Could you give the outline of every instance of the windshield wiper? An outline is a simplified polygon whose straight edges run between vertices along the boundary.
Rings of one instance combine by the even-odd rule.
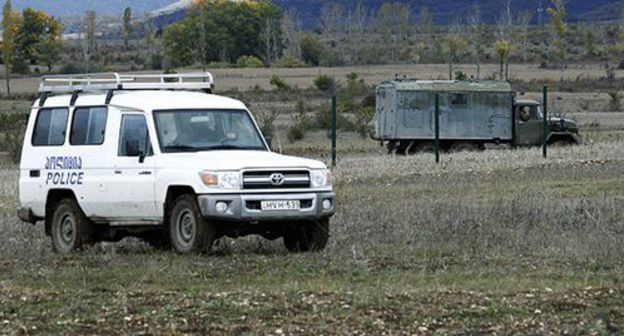
[[[166,146],[163,148],[167,151],[176,151],[193,152],[202,150],[203,148],[185,145],[172,145],[170,146]]]
[[[239,150],[246,149],[249,147],[235,146],[237,145],[221,144],[223,145],[218,145],[206,147],[205,147],[201,149],[210,150]]]

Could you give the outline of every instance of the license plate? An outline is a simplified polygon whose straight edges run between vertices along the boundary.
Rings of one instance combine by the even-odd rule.
[[[262,211],[279,211],[296,210],[300,210],[300,201],[262,201],[261,203],[261,207]]]

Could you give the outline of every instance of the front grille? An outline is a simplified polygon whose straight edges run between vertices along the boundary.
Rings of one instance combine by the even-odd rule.
[[[296,171],[249,171],[243,173],[243,189],[285,189],[310,188],[310,179],[309,172],[305,170],[300,170]],[[279,177],[281,177],[281,183],[279,183]]]

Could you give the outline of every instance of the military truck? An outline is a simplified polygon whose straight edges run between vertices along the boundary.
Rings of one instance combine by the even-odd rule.
[[[376,107],[375,130],[373,138],[387,144],[388,152],[400,154],[410,154],[433,151],[435,135],[435,94],[439,94],[440,113],[439,118],[440,145],[442,150],[451,151],[476,150],[491,148],[508,148],[540,145],[542,140],[543,116],[539,102],[530,100],[517,100],[515,93],[508,82],[496,81],[436,81],[414,80],[395,80],[383,82],[376,88]],[[549,128],[547,138],[547,144],[579,144],[580,139],[576,122],[565,118],[553,117],[548,120]]]

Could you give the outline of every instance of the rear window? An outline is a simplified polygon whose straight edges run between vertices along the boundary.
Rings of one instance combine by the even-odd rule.
[[[77,108],[74,113],[72,124],[70,140],[70,145],[100,145],[104,142],[107,117],[107,107],[91,107],[89,108]]]
[[[68,115],[68,108],[52,108],[50,109],[41,109],[38,113],[33,134],[32,142],[33,146],[60,146],[64,144],[65,138]]]

